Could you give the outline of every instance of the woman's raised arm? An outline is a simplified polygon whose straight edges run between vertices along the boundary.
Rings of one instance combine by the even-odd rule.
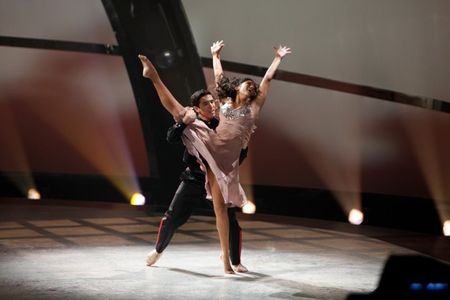
[[[282,60],[287,54],[291,53],[291,49],[285,46],[280,46],[277,48],[274,47],[275,52],[275,56],[270,66],[267,70],[261,82],[259,89],[260,93],[254,102],[260,108],[262,107],[266,99],[267,94],[270,84],[270,82],[273,78],[278,67]]]
[[[218,82],[223,75],[223,71],[220,59],[220,52],[223,47],[224,47],[224,43],[222,39],[221,41],[215,41],[211,47],[211,51],[213,62],[213,66],[215,81],[217,87]]]

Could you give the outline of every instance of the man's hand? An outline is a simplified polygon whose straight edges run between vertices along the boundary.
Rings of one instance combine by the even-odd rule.
[[[188,108],[186,112],[182,119],[182,122],[185,124],[189,124],[193,122],[197,117],[197,115],[195,111],[191,108]]]

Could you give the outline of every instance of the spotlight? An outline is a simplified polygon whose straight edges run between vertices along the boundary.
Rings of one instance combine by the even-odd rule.
[[[41,199],[41,195],[40,194],[37,190],[36,188],[31,188],[28,190],[27,197],[28,199],[33,200],[37,200]]]
[[[165,50],[157,55],[155,58],[155,62],[157,66],[163,69],[169,68],[170,67],[174,64],[176,55],[175,54],[173,51],[169,50]]]
[[[359,225],[363,222],[364,216],[362,212],[360,210],[356,209],[352,209],[349,214],[348,219],[349,222],[354,225]]]
[[[445,236],[450,236],[450,220],[446,220],[444,223],[443,228],[443,232]]]
[[[242,207],[242,212],[246,214],[254,214],[256,210],[256,208],[255,204],[249,201],[248,200],[247,204]]]
[[[130,204],[133,205],[137,206],[140,205],[144,205],[145,203],[145,198],[142,194],[138,193],[134,193],[131,197],[130,200]]]

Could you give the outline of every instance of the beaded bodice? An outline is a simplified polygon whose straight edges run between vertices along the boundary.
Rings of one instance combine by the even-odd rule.
[[[233,120],[238,118],[241,117],[249,115],[251,112],[250,108],[248,105],[244,105],[237,108],[233,109],[231,103],[226,103],[220,107],[221,111],[224,117],[229,120]]]

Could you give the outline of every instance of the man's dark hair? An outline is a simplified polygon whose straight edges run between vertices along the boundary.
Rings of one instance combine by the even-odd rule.
[[[193,93],[190,98],[191,104],[193,106],[199,107],[200,101],[201,98],[206,95],[212,95],[210,94],[212,93],[205,89],[200,89]]]

